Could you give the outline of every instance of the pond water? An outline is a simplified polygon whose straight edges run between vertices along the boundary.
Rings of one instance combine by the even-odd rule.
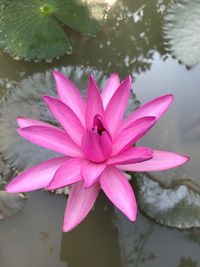
[[[158,181],[162,186],[173,188],[174,185],[188,185],[196,194],[200,194],[200,153],[200,107],[199,103],[200,95],[200,64],[192,68],[187,68],[170,55],[165,46],[163,27],[165,12],[170,1],[158,0],[147,1],[141,0],[116,0],[111,8],[105,25],[94,38],[74,34],[72,40],[74,52],[50,63],[42,63],[19,61],[14,60],[4,53],[0,53],[0,80],[1,98],[3,99],[9,89],[14,94],[12,87],[13,83],[19,84],[21,80],[40,72],[44,72],[54,68],[82,66],[83,70],[87,66],[106,76],[113,72],[118,72],[123,79],[129,72],[134,78],[133,89],[135,96],[135,102],[142,104],[156,97],[164,94],[173,93],[175,97],[172,107],[146,138],[140,143],[160,149],[174,151],[190,155],[191,161],[186,165],[175,170],[150,174],[154,181]],[[110,203],[105,196],[101,194],[93,210],[84,221],[74,230],[66,234],[62,233],[61,228],[66,201],[66,197],[41,191],[29,193],[22,210],[15,215],[0,220],[0,267],[25,267],[30,266],[47,267],[119,267],[195,267],[200,266],[200,232],[196,227],[189,230],[179,230],[159,224],[149,218],[151,214],[147,211],[139,212],[136,223],[132,224],[116,209]],[[7,108],[9,119],[13,108],[10,102]],[[167,225],[173,226],[173,222],[169,219]],[[4,148],[10,147],[11,143],[5,143]],[[30,156],[31,161],[30,165],[35,162]],[[183,213],[182,220],[187,220]],[[0,148],[4,147],[0,143]],[[195,211],[200,212],[200,208]]]

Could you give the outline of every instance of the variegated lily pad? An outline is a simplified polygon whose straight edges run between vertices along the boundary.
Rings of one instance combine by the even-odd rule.
[[[157,222],[171,227],[175,227],[181,229],[186,229],[194,227],[200,227],[200,194],[194,191],[185,185],[179,185],[169,188],[165,188],[160,184],[156,181],[152,180],[150,176],[141,174],[137,178],[139,188],[138,201],[141,209],[146,214]]]
[[[200,62],[200,0],[182,0],[180,1],[175,1],[175,2],[170,9],[165,19],[166,23],[164,28],[166,37],[168,40],[169,48],[172,54],[185,65],[189,67],[193,67],[195,65]]]
[[[35,60],[50,59],[61,56],[65,53],[71,53],[72,49],[70,41],[67,36],[66,32],[68,32],[66,26],[76,31],[92,35],[95,35],[102,25],[105,20],[109,6],[108,1],[104,0],[93,1],[85,0],[21,0],[17,1],[13,0],[0,0],[0,47],[11,55],[16,57],[30,60],[34,59]]]

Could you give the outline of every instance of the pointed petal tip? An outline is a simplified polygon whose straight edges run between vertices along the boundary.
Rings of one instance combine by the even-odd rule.
[[[58,101],[63,102],[61,101],[60,100],[48,95],[43,95],[42,98],[47,105],[48,105],[48,106],[50,110],[50,106],[57,103],[56,101]]]
[[[99,192],[100,188],[99,184],[94,185],[94,186],[87,190],[83,188],[83,182],[81,181],[72,186],[71,189],[67,203],[67,204],[64,216],[63,229],[64,232],[67,232],[71,230],[77,226],[88,214],[92,208],[95,202]]]
[[[52,96],[46,95],[42,95],[42,98],[44,102],[45,102],[48,106],[50,102],[51,103],[54,99]]]
[[[190,161],[190,157],[187,155],[179,155],[183,157],[183,163],[181,164],[184,164]]]
[[[14,189],[13,191],[12,186],[10,183],[6,185],[4,189],[7,193],[14,193]]]
[[[121,211],[129,220],[130,221],[133,223],[136,221],[138,209],[137,211],[137,205],[135,197],[134,196],[134,201],[133,201],[131,206],[126,205],[128,206],[125,208],[124,208],[123,212],[121,209]]]
[[[95,87],[97,86],[96,83],[95,79],[93,74],[90,74],[89,79],[89,85],[92,84],[93,85],[94,83]]]
[[[23,119],[23,117],[16,117],[16,121]]]
[[[111,74],[110,75],[108,79],[108,80],[112,78],[113,79],[119,80],[118,81],[120,86],[120,78],[118,73],[116,72],[115,72]]]
[[[64,233],[68,232],[74,229],[78,224],[72,225],[74,224],[67,223],[69,224],[63,223],[62,230]]]
[[[136,221],[137,215],[137,207],[136,210],[134,210],[129,214],[126,215],[130,221],[134,223]]]
[[[127,77],[130,82],[132,79],[132,75],[130,74],[129,73]]]
[[[92,74],[90,74],[89,77],[89,83],[95,83],[94,75]]]
[[[190,158],[188,155],[181,154],[177,153],[174,153],[174,157],[175,155],[174,162],[175,162],[174,166],[173,166],[169,169],[174,168],[180,167],[188,162],[189,162]],[[172,153],[174,152],[166,152],[168,153]]]
[[[52,96],[46,95],[42,95],[42,99],[46,102],[50,101],[54,98]]]
[[[20,128],[16,130],[19,135],[21,135],[22,129],[23,129],[25,128]]]
[[[5,186],[4,190],[8,193],[21,193],[24,192],[17,187],[19,186],[14,185],[16,184],[11,181],[10,183]]]
[[[60,75],[62,75],[62,73],[60,73],[60,72],[56,70],[52,70],[52,73],[54,77],[55,78]]]
[[[57,85],[57,82],[63,79],[69,81],[70,81],[67,76],[66,76],[62,73],[56,70],[53,70],[52,72],[54,79]]]
[[[6,192],[11,194],[20,193],[27,192],[27,191],[20,189],[18,184],[13,180],[7,184],[4,189]]]
[[[16,120],[17,125],[21,128],[22,127],[23,127],[24,118],[22,117],[17,117]]]
[[[94,80],[94,76],[92,72],[89,76],[89,78]]]
[[[128,83],[130,87],[132,83],[132,76],[130,74],[125,78],[124,83]]]
[[[133,77],[132,77],[131,73],[130,75],[129,73],[127,77],[130,82],[132,82]]]
[[[136,200],[134,200],[134,205],[131,205],[133,206],[125,211],[125,209],[123,212],[131,222],[135,222],[137,217],[137,207]]]
[[[69,79],[67,77],[60,72],[56,70],[53,70],[52,73],[54,79],[57,85],[57,82],[63,78]]]
[[[114,77],[114,76],[118,78],[119,78],[119,74],[116,72],[115,72],[111,74],[110,77]]]
[[[161,97],[161,98],[168,99],[169,103],[171,103],[174,99],[174,95],[172,94],[167,94],[162,96]]]
[[[172,152],[167,151],[153,150],[153,154],[154,154],[152,158],[146,161],[134,164],[121,165],[121,168],[119,164],[118,166],[119,168],[126,171],[142,172],[146,172],[161,171],[176,168],[181,166],[187,163],[190,159],[187,155],[184,155]]]
[[[93,74],[91,73],[89,76],[89,82],[88,84],[89,88],[91,84],[93,86],[99,91],[97,87],[95,79]],[[92,86],[92,88],[93,88],[93,87]]]
[[[174,95],[172,94],[165,94],[167,95],[163,95],[154,99],[155,100],[149,101],[152,102],[158,100],[162,100],[163,104],[164,102],[167,109],[171,104],[174,99]]]

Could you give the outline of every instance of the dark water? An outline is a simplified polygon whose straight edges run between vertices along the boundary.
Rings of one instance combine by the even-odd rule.
[[[163,182],[178,174],[179,178],[191,177],[198,182],[200,170],[199,164],[200,160],[200,108],[199,104],[200,94],[200,64],[190,70],[186,68],[168,54],[164,47],[162,28],[164,12],[169,1],[116,0],[105,26],[99,33],[96,38],[88,38],[78,35],[74,37],[74,55],[66,56],[49,64],[45,63],[34,63],[15,61],[5,54],[0,54],[0,85],[3,95],[11,80],[20,81],[23,77],[55,67],[74,65],[90,66],[102,70],[107,74],[117,71],[123,77],[130,72],[135,77],[133,88],[138,100],[143,103],[157,96],[167,93],[175,94],[175,100],[171,109],[148,137],[141,142],[157,147],[191,155],[191,163],[172,174],[159,174]],[[40,191],[29,194],[23,210],[16,215],[0,221],[0,267],[25,267],[29,266],[46,267],[58,267],[62,266],[75,267],[170,267],[195,267],[200,266],[200,234],[198,230],[181,231],[157,225],[140,213],[135,224],[130,223],[121,213],[116,210],[102,194],[98,200],[94,209],[80,226],[70,233],[62,234],[61,228],[66,199],[64,196],[57,196]]]

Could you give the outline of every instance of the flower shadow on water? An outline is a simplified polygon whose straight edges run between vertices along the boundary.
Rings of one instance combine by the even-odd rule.
[[[91,266],[100,267],[111,267],[109,266],[121,267],[120,250],[118,243],[118,230],[114,222],[116,220],[113,207],[102,193],[97,201],[94,210],[91,215],[90,213],[85,221],[76,229],[66,234],[62,233],[60,252],[60,257],[61,261],[66,262],[68,267],[84,266],[93,267]]]

